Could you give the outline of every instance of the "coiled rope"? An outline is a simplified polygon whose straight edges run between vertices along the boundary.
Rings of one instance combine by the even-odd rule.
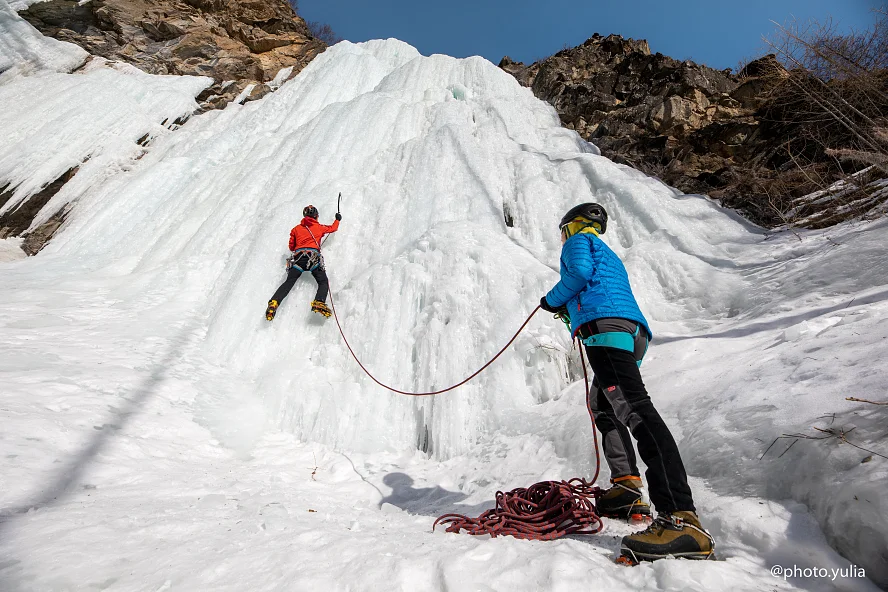
[[[508,492],[497,491],[495,498],[496,506],[475,518],[453,513],[440,516],[433,525],[433,529],[440,524],[446,526],[446,532],[458,533],[463,530],[472,535],[488,535],[492,536],[509,535],[517,538],[537,540],[552,540],[569,534],[584,535],[598,534],[604,525],[596,510],[595,500],[604,493],[595,483],[600,473],[600,457],[596,425],[590,403],[589,383],[582,348],[578,343],[583,368],[587,406],[592,424],[596,466],[593,478],[589,481],[579,478],[562,481],[546,481],[537,483],[527,488],[517,488]]]
[[[590,388],[582,345],[575,342],[579,350],[584,377],[587,409],[592,424],[596,466],[591,482],[577,477],[566,481],[543,481],[526,488],[517,488],[507,492],[497,491],[495,498],[495,508],[483,512],[478,518],[452,513],[439,516],[433,524],[433,531],[439,524],[446,525],[446,532],[458,533],[463,530],[472,535],[488,535],[492,536],[507,535],[522,539],[551,540],[572,534],[589,535],[600,533],[604,526],[596,511],[595,500],[604,493],[595,483],[600,473],[600,456],[597,432],[590,399]],[[350,345],[339,321],[332,290],[330,290],[331,309],[339,331],[350,354],[367,376],[380,386],[392,392],[409,396],[432,396],[453,390],[468,382],[487,368],[511,345],[540,308],[538,304],[512,337],[487,363],[462,381],[447,388],[421,393],[403,391],[384,384],[369,372],[359,359]],[[320,252],[320,244],[309,230]]]
[[[438,524],[447,525],[446,531],[456,533],[463,530],[472,535],[509,535],[520,539],[550,540],[571,534],[596,534],[602,530],[603,524],[595,511],[595,500],[599,488],[581,479],[576,478],[569,481],[546,481],[535,484],[528,488],[518,488],[508,492],[496,492],[496,508],[484,512],[477,519],[455,514],[446,514],[438,518],[433,525],[433,530]]]

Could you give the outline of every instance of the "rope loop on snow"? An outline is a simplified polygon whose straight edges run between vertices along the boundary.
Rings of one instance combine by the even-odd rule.
[[[438,524],[447,525],[446,532],[458,533],[463,530],[472,535],[509,535],[520,539],[549,540],[572,534],[596,534],[602,530],[603,524],[595,509],[595,499],[600,496],[600,488],[582,479],[576,478],[567,481],[543,481],[526,488],[518,488],[508,492],[497,491],[496,496],[496,507],[486,511],[476,519],[457,514],[446,514],[438,518],[433,525],[433,530]]]
[[[604,493],[595,483],[600,473],[600,456],[596,426],[591,406],[588,375],[582,348],[578,343],[586,390],[587,409],[592,423],[596,465],[594,476],[590,481],[578,478],[567,481],[546,481],[537,483],[528,488],[518,488],[508,492],[496,492],[496,507],[486,511],[477,518],[452,513],[440,516],[433,525],[433,530],[438,524],[447,525],[446,532],[457,533],[463,530],[472,535],[508,535],[523,539],[550,540],[573,534],[583,535],[599,533],[603,528],[603,523],[596,510],[595,500]]]

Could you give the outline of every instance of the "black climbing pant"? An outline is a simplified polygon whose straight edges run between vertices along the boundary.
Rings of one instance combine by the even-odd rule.
[[[637,362],[644,353],[647,344],[642,327],[635,352],[605,346],[586,346],[586,353],[595,378],[591,389],[587,396],[602,442],[605,458],[611,471],[611,478],[639,474],[634,450],[630,437],[630,431],[637,441],[639,455],[648,467],[646,473],[650,498],[658,512],[696,511],[686,473],[677,445],[670,431],[654,406],[645,388]],[[617,319],[600,319],[583,325],[579,330],[580,337],[586,338],[593,334],[622,330],[633,334],[636,323]]]
[[[296,256],[285,280],[273,295],[271,300],[275,300],[280,304],[290,291],[304,271],[310,271],[316,281],[318,286],[315,300],[325,302],[329,291],[329,282],[324,267],[322,263],[317,263],[314,269],[310,269],[310,262],[309,257],[305,252],[301,252]]]

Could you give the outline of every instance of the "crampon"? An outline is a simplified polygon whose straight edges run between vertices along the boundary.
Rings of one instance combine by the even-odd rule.
[[[332,314],[331,310],[325,303],[318,300],[314,300],[311,304],[311,310],[322,315],[326,318],[329,318]]]

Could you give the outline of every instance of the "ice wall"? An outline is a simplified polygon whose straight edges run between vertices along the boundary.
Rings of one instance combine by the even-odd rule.
[[[205,340],[192,356],[200,369],[202,419],[234,444],[246,442],[264,428],[277,426],[305,438],[356,451],[417,447],[442,457],[457,453],[491,432],[514,430],[512,412],[557,395],[568,380],[564,353],[570,338],[558,323],[541,314],[498,364],[467,386],[436,398],[414,399],[388,393],[372,383],[349,357],[332,320],[324,322],[307,310],[315,288],[311,277],[302,278],[272,324],[263,321],[264,305],[283,278],[287,236],[309,202],[319,207],[322,222],[332,223],[337,193],[343,192],[343,224],[324,247],[334,300],[345,332],[362,361],[382,380],[405,390],[430,390],[453,384],[476,369],[504,344],[556,280],[560,246],[557,223],[564,211],[579,202],[597,200],[612,214],[608,242],[627,262],[641,303],[657,331],[661,320],[715,318],[733,314],[747,304],[742,281],[723,269],[735,249],[759,237],[704,199],[679,195],[659,182],[598,156],[597,149],[561,126],[554,110],[482,58],[423,57],[399,40],[360,43],[339,43],[312,62],[299,76],[262,101],[196,117],[177,132],[158,139],[134,167],[115,175],[84,197],[67,226],[46,250],[47,264],[63,257],[65,272],[126,274],[162,298],[193,298],[206,326]]]

